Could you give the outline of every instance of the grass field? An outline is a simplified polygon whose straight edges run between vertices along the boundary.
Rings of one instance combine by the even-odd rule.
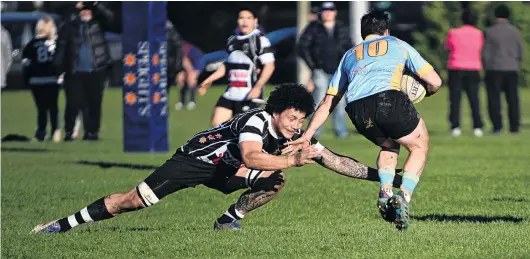
[[[110,220],[81,226],[66,234],[47,236],[28,234],[36,224],[69,215],[106,194],[130,190],[150,174],[151,169],[133,169],[116,166],[102,167],[80,162],[130,163],[136,165],[157,166],[164,162],[188,137],[209,125],[210,113],[222,88],[217,88],[199,100],[197,110],[174,112],[171,105],[170,140],[171,152],[164,154],[123,154],[122,147],[121,91],[115,89],[106,91],[101,141],[93,143],[78,141],[71,143],[2,143],[1,174],[2,258],[508,258],[530,258],[530,166],[530,109],[530,89],[522,91],[523,132],[518,135],[472,137],[467,101],[463,105],[463,136],[455,139],[449,136],[447,117],[447,92],[444,88],[439,94],[417,105],[431,132],[431,151],[426,170],[413,197],[411,225],[408,232],[400,233],[381,219],[375,206],[378,184],[346,178],[315,165],[287,170],[287,185],[275,200],[250,214],[241,222],[244,228],[243,232],[216,232],[212,230],[213,221],[238,197],[238,193],[228,196],[201,186],[171,195],[155,206],[146,210],[125,214]],[[2,97],[2,135],[16,133],[32,136],[37,118],[30,92],[3,92]],[[335,140],[329,129],[320,142],[337,152],[352,156],[373,167],[378,150],[362,137],[355,134],[345,141]],[[483,117],[489,130],[485,98],[482,98]],[[173,87],[170,100],[173,105],[177,94]],[[407,152],[402,150],[401,162]]]

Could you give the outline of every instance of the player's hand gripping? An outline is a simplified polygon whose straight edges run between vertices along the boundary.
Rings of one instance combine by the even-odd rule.
[[[287,142],[283,145],[287,146],[281,150],[281,154],[287,154],[292,155],[303,149],[307,148],[312,145],[311,144],[310,140],[303,136],[294,141],[288,142]]]
[[[302,151],[294,155],[294,166],[300,167],[306,164],[311,164],[315,163],[314,158],[316,158],[321,157],[321,153],[314,145],[312,146],[307,147],[309,148],[302,149]]]

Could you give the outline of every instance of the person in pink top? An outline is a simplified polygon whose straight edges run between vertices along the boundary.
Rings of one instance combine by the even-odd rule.
[[[483,135],[483,122],[480,114],[479,87],[480,77],[479,72],[482,68],[481,53],[484,42],[483,32],[475,27],[476,17],[472,12],[464,11],[462,15],[463,26],[451,29],[448,34],[445,44],[445,48],[449,52],[448,69],[448,75],[449,97],[450,103],[449,120],[451,125],[452,135],[456,137],[461,135],[460,115],[461,93],[463,89],[467,94],[471,109],[475,136],[479,137]]]

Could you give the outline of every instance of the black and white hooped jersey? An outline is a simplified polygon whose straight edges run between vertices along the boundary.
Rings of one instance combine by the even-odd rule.
[[[262,152],[274,155],[280,155],[283,144],[288,140],[278,135],[271,124],[271,115],[262,109],[258,108],[237,115],[230,120],[216,127],[200,132],[194,136],[178,149],[177,153],[194,157],[211,164],[216,164],[222,161],[238,169],[243,163],[239,143],[245,141],[257,141],[263,143]],[[317,141],[313,139],[312,143],[317,145],[318,148],[325,148]],[[298,138],[304,132],[300,129],[293,139]]]
[[[246,97],[257,80],[257,75],[256,71],[261,64],[271,63],[275,60],[270,41],[257,29],[246,35],[232,35],[227,41],[227,52],[230,54],[225,62],[226,70],[228,74],[229,87],[223,95],[226,99],[236,101],[241,101],[246,99]]]
[[[22,56],[23,60],[22,63],[24,67],[24,76],[29,84],[33,85],[56,84],[57,80],[56,71],[52,63],[55,56],[55,50],[56,44],[55,40],[49,40],[48,38],[40,37],[36,37],[27,43],[23,50]]]

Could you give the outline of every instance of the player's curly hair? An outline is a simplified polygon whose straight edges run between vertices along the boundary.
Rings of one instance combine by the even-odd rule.
[[[272,91],[266,105],[265,110],[268,114],[280,113],[290,108],[294,108],[294,109],[304,113],[307,118],[314,112],[315,106],[313,98],[311,94],[307,90],[304,85],[300,84],[292,83],[282,83]]]
[[[367,36],[371,34],[383,35],[385,31],[389,28],[389,19],[388,14],[383,11],[379,10],[374,10],[362,16],[361,21],[361,35],[363,39]]]

